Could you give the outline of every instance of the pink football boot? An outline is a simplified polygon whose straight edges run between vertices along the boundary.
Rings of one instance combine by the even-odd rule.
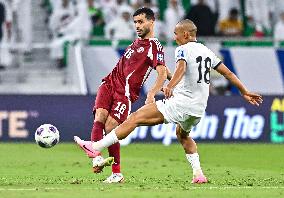
[[[207,183],[208,181],[206,177],[202,174],[203,175],[200,175],[196,177],[193,178],[191,183],[194,184],[198,184]]]
[[[101,152],[99,151],[94,150],[92,146],[93,142],[89,141],[87,141],[81,140],[78,136],[74,136],[74,141],[82,148],[89,158],[95,158],[97,156],[101,155]]]

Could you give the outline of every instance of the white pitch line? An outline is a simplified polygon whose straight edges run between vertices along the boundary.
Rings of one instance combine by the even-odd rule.
[[[219,187],[217,186],[209,187],[203,186],[205,187],[190,187],[186,188],[186,190],[196,190],[200,189],[205,190],[211,190],[218,189],[216,190],[237,189],[284,189],[284,186],[254,186],[256,187],[250,186],[229,186]],[[64,188],[48,187],[46,188],[0,188],[0,191],[33,191],[50,190],[71,190],[75,188]],[[152,189],[166,190],[172,190],[172,188],[160,188],[157,187]],[[79,189],[86,190],[94,190],[94,188],[81,188]],[[121,188],[121,187],[118,189],[123,190],[123,189],[126,190],[132,189],[134,188]],[[143,187],[136,187],[135,189],[143,189]],[[151,189],[147,189],[146,187],[146,190],[151,190]],[[184,190],[184,189],[180,189],[180,190]]]

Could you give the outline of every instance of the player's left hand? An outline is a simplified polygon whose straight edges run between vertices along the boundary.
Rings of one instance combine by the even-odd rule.
[[[165,98],[171,98],[169,97],[173,96],[173,89],[167,86],[163,87],[162,91],[164,92]]]
[[[258,106],[263,102],[262,96],[258,94],[249,92],[243,94],[244,99],[250,103],[250,104]]]

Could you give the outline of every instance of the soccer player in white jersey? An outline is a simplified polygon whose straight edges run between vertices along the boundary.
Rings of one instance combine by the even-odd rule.
[[[210,70],[214,69],[224,76],[234,85],[239,89],[240,93],[245,100],[251,104],[259,106],[262,102],[262,96],[250,92],[242,83],[220,60],[214,53],[205,46],[197,42],[196,37],[197,28],[193,22],[187,19],[179,22],[176,26],[174,32],[176,41],[179,46],[176,50],[175,54],[176,64],[176,68],[171,80],[163,89],[166,99],[145,105],[135,112],[130,115],[127,120],[107,135],[101,140],[97,142],[85,141],[76,136],[74,138],[77,144],[86,152],[89,157],[93,158],[98,155],[101,155],[101,150],[111,145],[128,136],[136,127],[146,125],[154,125],[171,122],[177,124],[176,132],[177,138],[183,147],[186,154],[186,157],[193,170],[193,176],[192,183],[206,183],[207,179],[204,175],[201,168],[196,143],[189,135],[190,131],[200,120],[205,111],[209,94],[210,74]]]

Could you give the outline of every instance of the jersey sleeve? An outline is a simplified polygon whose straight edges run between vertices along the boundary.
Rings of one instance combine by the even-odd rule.
[[[220,59],[221,58],[218,58],[212,51],[213,56],[212,54],[212,68],[216,70],[217,68],[222,62]]]
[[[165,65],[164,52],[163,47],[158,40],[154,40],[151,42],[152,48],[152,56],[153,54],[152,66],[154,69],[158,66],[156,65]]]
[[[179,60],[185,60],[183,61],[187,62],[187,54],[188,56],[187,52],[183,46],[180,46],[176,48],[175,53],[175,60],[176,64]]]

